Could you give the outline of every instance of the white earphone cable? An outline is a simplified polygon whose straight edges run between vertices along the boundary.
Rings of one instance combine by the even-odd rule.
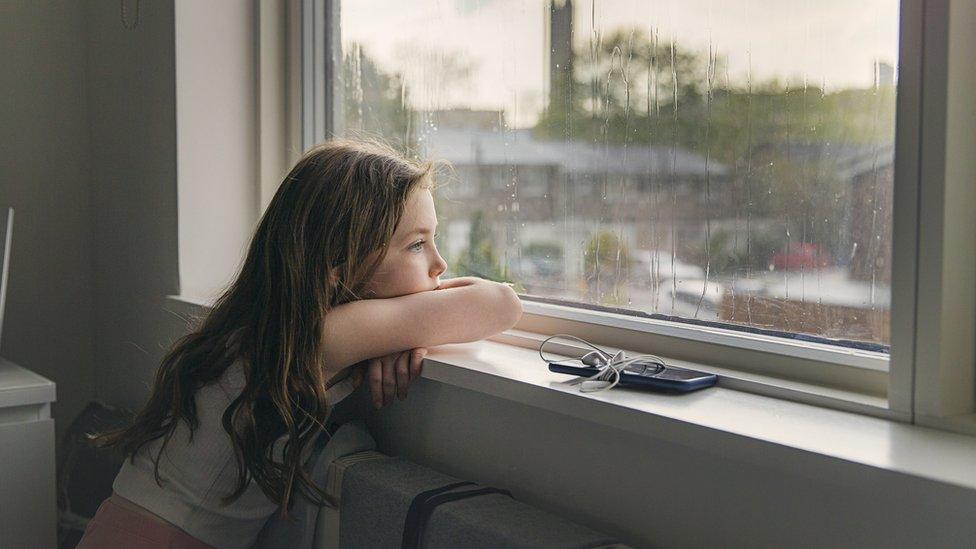
[[[551,340],[557,338],[572,339],[580,342],[596,351],[601,359],[601,364],[597,365],[598,372],[590,377],[582,376],[570,382],[570,384],[580,384],[579,392],[597,392],[610,389],[617,385],[620,380],[620,372],[636,362],[649,362],[660,368],[666,367],[664,360],[655,355],[648,354],[636,355],[628,358],[622,350],[613,355],[583,339],[569,334],[556,334],[547,338],[540,344],[539,351],[540,358],[546,363],[555,362],[546,358],[543,351],[544,346]]]

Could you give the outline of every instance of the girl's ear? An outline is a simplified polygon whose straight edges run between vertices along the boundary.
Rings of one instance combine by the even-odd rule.
[[[329,285],[332,287],[336,287],[338,283],[339,278],[338,271],[338,267],[334,267],[329,269],[328,278]]]

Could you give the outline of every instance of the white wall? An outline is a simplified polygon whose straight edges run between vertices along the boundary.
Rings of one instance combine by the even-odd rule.
[[[56,382],[58,402],[52,407],[59,437],[69,422],[94,395],[94,378],[93,237],[92,225],[94,213],[89,178],[91,167],[86,81],[85,6],[76,2],[0,1],[0,165],[0,206],[16,208],[7,305],[0,354]]]
[[[177,163],[179,186],[179,251],[181,290],[182,294],[206,299],[215,297],[236,273],[257,220],[259,197],[257,135],[257,81],[255,3],[235,0],[207,1],[180,0],[175,3],[176,47]]]

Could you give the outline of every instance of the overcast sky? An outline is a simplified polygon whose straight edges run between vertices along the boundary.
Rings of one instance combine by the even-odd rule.
[[[731,80],[744,82],[751,66],[754,81],[776,77],[792,86],[824,85],[828,91],[849,87],[871,87],[875,59],[897,64],[898,0],[829,0],[807,1],[777,0],[595,0],[574,2],[574,32],[577,52],[586,51],[597,32],[606,35],[619,28],[656,29],[662,42],[674,39],[678,44],[705,52],[711,46],[726,59]],[[342,41],[346,50],[355,41],[386,71],[404,74],[415,108],[434,109],[458,106],[506,111],[507,120],[517,126],[531,125],[544,105],[545,69],[545,1],[537,0],[349,0],[341,5]],[[470,76],[460,84],[454,66],[468,66]]]

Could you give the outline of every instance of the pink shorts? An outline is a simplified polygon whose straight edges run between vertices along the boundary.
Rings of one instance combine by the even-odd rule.
[[[115,548],[148,549],[212,549],[211,546],[194,538],[178,528],[132,511],[113,502],[108,497],[99,507],[95,515],[87,526],[85,532],[76,549],[110,549]]]

